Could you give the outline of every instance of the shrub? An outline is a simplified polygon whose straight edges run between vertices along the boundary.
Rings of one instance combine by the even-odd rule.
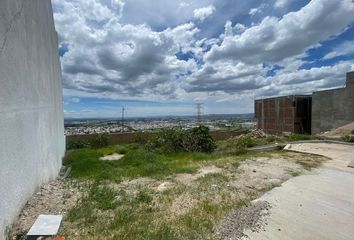
[[[246,153],[248,147],[252,147],[255,146],[255,141],[252,137],[248,136],[240,136],[237,140],[235,144],[235,153],[237,154],[241,154]]]
[[[351,132],[352,135],[354,135],[354,128]]]
[[[105,133],[102,134],[94,135],[91,139],[90,143],[93,148],[98,148],[107,147],[109,143],[109,135]]]
[[[187,140],[184,144],[186,150],[190,152],[205,152],[209,153],[213,152],[216,148],[216,145],[209,133],[209,128],[205,126],[199,126],[199,127],[191,129],[191,131],[187,132],[187,133],[184,138],[187,138]]]
[[[127,152],[127,148],[123,146],[118,146],[116,152],[119,154],[126,154]]]
[[[89,148],[91,146],[89,142],[84,140],[71,140],[67,142],[66,148],[67,150],[76,149]]]
[[[199,126],[199,127],[187,130],[183,130],[182,128],[166,129],[160,131],[147,142],[145,146],[148,150],[161,152],[164,153],[189,152],[205,152],[209,153],[215,151],[216,145],[209,133],[209,128],[204,126]]]
[[[165,129],[161,130],[154,136],[150,139],[148,141],[145,146],[148,150],[161,152],[163,153],[182,152],[183,150],[183,130],[179,128],[175,128],[177,129]]]

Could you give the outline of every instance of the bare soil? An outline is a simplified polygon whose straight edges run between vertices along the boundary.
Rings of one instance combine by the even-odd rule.
[[[26,235],[28,231],[34,223],[37,218],[40,214],[61,215],[65,215],[68,210],[75,206],[77,202],[81,197],[80,187],[70,181],[65,181],[61,179],[57,179],[50,182],[42,186],[37,193],[35,193],[29,201],[25,205],[18,217],[16,222],[13,224],[12,229],[10,236],[10,239],[18,239],[22,236]]]
[[[283,158],[265,157],[260,158],[253,158],[242,163],[238,169],[235,175],[230,184],[238,189],[242,192],[254,191],[255,193],[270,189],[274,187],[279,185],[290,178],[296,173],[300,173],[304,171],[303,167],[295,161],[293,161]]]
[[[222,170],[224,169],[213,166],[204,166],[206,167],[202,167],[199,169],[197,174],[178,174],[175,176],[175,180],[180,183],[187,185],[191,185],[193,182],[194,181],[208,174],[220,173],[224,171]]]
[[[338,128],[327,132],[325,132],[321,135],[328,137],[342,137],[348,135],[352,134],[351,133],[354,129],[354,122],[353,122]]]
[[[173,202],[171,208],[170,206],[170,211],[174,216],[178,216],[182,215],[186,213],[190,210],[197,205],[198,201],[189,195],[187,193],[176,198]]]
[[[246,236],[243,232],[247,229],[250,229],[251,231],[256,232],[261,231],[263,226],[267,224],[264,220],[265,216],[269,215],[269,210],[271,207],[269,203],[265,201],[259,201],[239,208],[235,209],[228,214],[220,223],[216,230],[216,236],[222,239],[232,240],[236,240]]]

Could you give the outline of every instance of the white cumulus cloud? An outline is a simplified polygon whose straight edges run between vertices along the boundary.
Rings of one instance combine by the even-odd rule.
[[[209,6],[201,8],[195,9],[194,12],[194,18],[197,19],[201,21],[203,21],[210,16],[216,11],[216,9],[213,5],[209,5]]]
[[[275,4],[273,5],[277,8],[283,8],[287,6],[292,0],[276,0]]]
[[[328,0],[313,0],[308,4],[297,12],[290,12],[281,18],[273,17],[265,17],[260,24],[254,26],[247,29],[240,35],[235,35],[232,37],[225,38],[220,46],[214,46],[206,55],[206,60],[236,59],[250,63],[268,63],[277,62],[289,57],[295,56],[303,53],[308,49],[315,46],[321,41],[341,33],[345,30],[348,25],[354,21],[354,3],[350,0],[342,0],[338,1]]]
[[[350,55],[350,54],[354,54],[354,41],[346,41],[337,46],[330,52],[323,57],[324,60],[326,60],[341,56]]]

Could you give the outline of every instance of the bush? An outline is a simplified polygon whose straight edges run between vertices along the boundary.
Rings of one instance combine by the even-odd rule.
[[[119,154],[126,154],[127,152],[127,148],[123,146],[118,146],[116,152]]]
[[[199,127],[187,130],[184,130],[180,128],[170,129],[164,129],[159,132],[149,140],[145,146],[148,150],[161,152],[164,153],[189,152],[205,152],[209,153],[215,151],[216,145],[209,133],[209,128],[204,126],[199,126]]]
[[[237,140],[235,146],[235,153],[237,154],[241,154],[246,153],[248,147],[252,147],[256,145],[255,142],[254,138],[253,138],[249,136],[240,136]]]
[[[349,135],[345,135],[347,136],[342,137],[342,140],[346,142],[349,142],[354,143],[354,136]]]
[[[98,148],[107,147],[109,143],[109,135],[105,133],[101,134],[100,134],[93,136],[90,142],[91,143],[91,147],[96,148]]]
[[[88,141],[82,140],[71,140],[67,142],[66,148],[67,150],[76,149],[88,148],[91,147],[90,143]]]
[[[209,153],[213,152],[216,148],[216,145],[209,133],[209,128],[205,126],[200,126],[196,128],[193,128],[191,131],[187,132],[185,138],[187,137],[187,141],[185,143],[185,149],[190,152],[205,152]]]
[[[183,130],[179,128],[177,129],[165,129],[161,130],[154,136],[149,139],[145,145],[146,148],[151,151],[156,151],[164,153],[180,152],[183,151],[183,138],[182,140],[183,134]]]
[[[352,135],[354,135],[354,128],[351,132]]]

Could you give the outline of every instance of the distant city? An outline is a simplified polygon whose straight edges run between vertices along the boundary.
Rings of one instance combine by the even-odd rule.
[[[153,131],[159,129],[179,127],[186,129],[192,128],[202,124],[209,127],[212,130],[234,130],[243,128],[255,128],[256,124],[253,113],[251,114],[228,114],[204,115],[199,119],[195,116],[168,116],[156,117],[134,118],[127,118],[123,120],[118,118],[112,119],[65,119],[65,135],[83,135],[88,134],[111,133],[143,132]]]

